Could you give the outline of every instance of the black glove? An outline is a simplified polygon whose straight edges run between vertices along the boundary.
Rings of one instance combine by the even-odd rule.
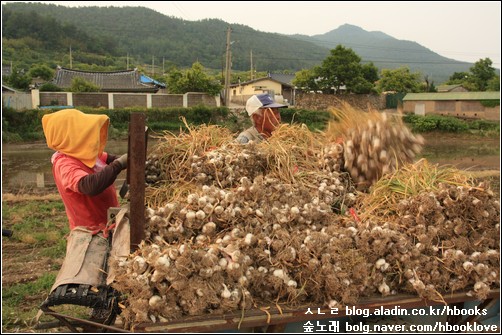
[[[127,160],[128,156],[127,154],[123,154],[123,155],[116,159],[121,164],[122,168],[123,169],[127,168]]]

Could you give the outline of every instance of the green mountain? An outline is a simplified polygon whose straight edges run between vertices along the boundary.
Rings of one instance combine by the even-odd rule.
[[[309,68],[318,63],[329,54],[329,50],[309,42],[293,39],[279,34],[259,32],[246,26],[227,23],[216,19],[210,19],[193,22],[166,16],[150,9],[139,7],[84,7],[74,8],[36,3],[12,3],[2,5],[2,11],[25,12],[33,11],[42,16],[51,18],[65,25],[72,25],[85,34],[101,38],[111,38],[119,47],[119,53],[113,52],[114,56],[127,57],[137,64],[151,64],[152,60],[157,64],[164,62],[181,67],[188,67],[198,60],[205,68],[218,69],[224,68],[226,50],[227,28],[231,27],[232,70],[250,70],[251,55],[252,50],[254,68],[260,71],[269,71],[273,72],[287,70],[296,71],[302,68]],[[72,47],[74,57],[78,57],[79,50]],[[4,36],[10,31],[3,31]]]
[[[93,69],[120,69],[143,66],[162,67],[166,70],[171,66],[182,68],[190,67],[196,60],[206,68],[223,71],[225,64],[227,29],[231,28],[230,37],[231,41],[232,69],[238,71],[249,71],[252,61],[254,69],[261,71],[292,73],[318,65],[329,55],[329,50],[340,44],[353,49],[364,62],[372,62],[380,69],[390,69],[407,66],[413,71],[419,71],[438,84],[445,81],[455,72],[467,72],[473,64],[445,58],[414,42],[399,40],[380,32],[368,32],[356,26],[344,25],[325,34],[312,36],[298,35],[287,35],[258,31],[244,25],[230,24],[218,19],[208,19],[197,21],[189,21],[164,15],[153,10],[142,7],[68,7],[37,3],[7,3],[2,5],[2,59],[4,63],[16,62],[28,66],[42,60],[51,65],[69,66],[69,49],[72,49],[72,62]]]
[[[426,48],[415,42],[404,40],[399,40],[388,35],[382,32],[369,32],[359,27],[347,24],[345,24],[336,29],[324,34],[311,36],[299,35],[294,36],[299,39],[312,42],[318,45],[331,49],[340,44],[351,49],[362,58],[363,62],[371,62],[380,69],[392,69],[405,66],[409,67],[413,72],[419,72],[438,82],[446,81],[454,72],[467,72],[473,64],[471,63],[458,61],[444,57]]]

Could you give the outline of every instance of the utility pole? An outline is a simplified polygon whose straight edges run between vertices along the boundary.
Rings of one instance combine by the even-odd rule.
[[[71,44],[70,47],[70,69],[72,69],[72,53]]]
[[[254,79],[253,70],[253,62],[252,49],[250,52],[250,72],[251,70],[250,76],[250,80],[253,80]]]
[[[127,65],[127,70],[129,70],[129,53],[127,53],[127,58],[126,65],[127,63],[126,67]]]
[[[225,84],[225,106],[229,107],[230,101],[230,79],[231,59],[231,54],[230,47],[231,43],[230,38],[231,29],[232,28],[228,27],[227,32],[226,56],[226,63]]]

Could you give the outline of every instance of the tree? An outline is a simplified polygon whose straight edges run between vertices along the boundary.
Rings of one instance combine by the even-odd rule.
[[[39,77],[40,78],[44,80],[48,81],[53,78],[54,74],[54,71],[46,65],[35,65],[31,67],[29,71],[29,75],[33,78]]]
[[[400,67],[400,68],[389,70],[391,69],[383,69],[381,73],[381,77],[377,85],[380,91],[384,92],[387,91],[392,91],[405,93],[420,92],[420,75],[418,72],[414,73],[411,73],[409,67]]]
[[[39,87],[40,92],[59,92],[63,91],[62,89],[53,83],[49,82],[48,82],[46,83],[45,83]]]
[[[355,88],[354,92],[363,94],[364,93],[376,93],[375,83],[379,80],[378,72],[378,68],[371,62],[366,64],[362,65],[361,69],[364,80],[362,81],[359,80]]]
[[[488,82],[493,79],[496,75],[495,70],[492,66],[492,61],[488,58],[484,58],[486,59],[481,59],[477,62],[469,69],[472,75],[468,77],[468,82],[472,84],[477,91],[485,91],[488,85]]]
[[[360,63],[361,59],[352,49],[343,47],[342,45],[339,45],[330,51],[330,55],[323,62],[319,70],[320,82],[320,86],[325,92],[333,88],[337,94],[344,85],[347,91],[353,91],[365,81],[363,74],[362,67]]]
[[[218,95],[222,88],[221,83],[213,77],[206,74],[203,67],[198,61],[192,64],[192,68],[185,71],[184,73],[175,69],[170,72],[167,79],[167,86],[170,93],[177,94],[183,94],[189,92],[205,92],[214,96]]]
[[[316,92],[320,89],[317,78],[319,77],[318,75],[320,68],[317,66],[310,70],[304,69],[296,73],[294,78],[292,82],[295,86],[303,90],[308,91],[312,91]]]
[[[69,90],[69,91],[74,92],[98,92],[100,91],[100,87],[89,81],[88,81],[81,77],[74,77],[72,80],[71,86]]]
[[[500,86],[499,81],[499,76],[497,76],[495,70],[492,66],[492,61],[488,58],[478,60],[469,70],[469,73],[465,72],[455,72],[448,80],[447,84],[460,84],[470,91],[484,91],[488,90],[498,91]]]
[[[30,84],[31,84],[31,78],[29,75],[25,74],[23,69],[19,69],[18,67],[14,67],[11,74],[10,75],[5,77],[5,81],[14,88],[23,90],[27,90],[28,89]]]
[[[362,73],[365,80],[373,84],[374,84],[379,80],[378,69],[372,62],[362,65]]]
[[[465,72],[454,72],[454,73],[449,79],[446,83],[448,85],[462,84],[466,79],[469,75],[469,73]]]
[[[374,83],[378,80],[378,69],[371,63],[360,65],[361,58],[351,50],[353,49],[347,49],[339,44],[335,49],[331,50],[331,54],[323,62],[321,66],[314,67],[310,70],[304,69],[296,73],[293,83],[296,86],[304,90],[309,91],[328,93],[334,90],[336,94],[340,93],[343,85],[346,91],[356,93],[370,93],[375,91]]]
[[[424,92],[437,92],[437,90],[434,84],[434,83],[435,82],[430,80],[428,75],[425,75],[424,78],[424,82],[423,82],[421,90]]]
[[[488,91],[500,91],[500,76],[497,75],[488,81],[486,89]]]

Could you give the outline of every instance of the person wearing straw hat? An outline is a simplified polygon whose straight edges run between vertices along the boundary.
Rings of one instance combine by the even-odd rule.
[[[280,108],[287,108],[287,105],[276,103],[267,93],[254,95],[248,99],[246,105],[246,110],[251,119],[253,126],[240,133],[236,139],[238,143],[245,144],[251,141],[256,142],[260,142],[270,137],[281,121]]]

